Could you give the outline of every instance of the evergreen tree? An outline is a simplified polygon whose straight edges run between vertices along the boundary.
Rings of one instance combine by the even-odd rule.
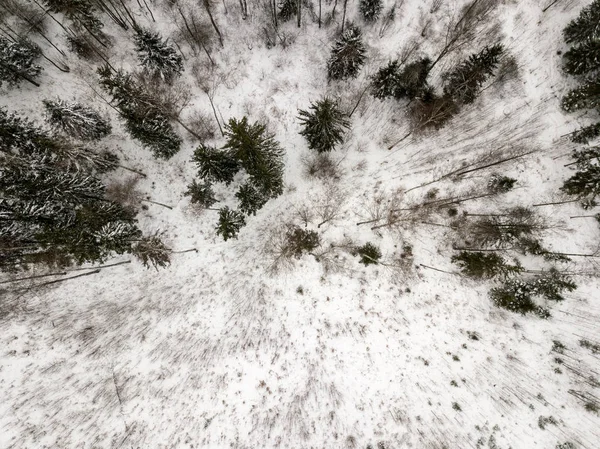
[[[222,236],[225,241],[231,238],[236,238],[239,231],[245,224],[245,219],[243,214],[237,211],[232,210],[227,206],[219,210],[219,220],[216,229],[216,233]]]
[[[65,101],[58,99],[56,101],[46,100],[42,100],[46,109],[48,122],[56,131],[60,131],[72,137],[78,138],[82,140],[98,140],[110,134],[111,130],[110,123],[106,120],[97,112],[78,103]]]
[[[212,186],[209,182],[205,182],[199,185],[195,179],[188,187],[188,189],[185,193],[186,196],[190,196],[191,203],[200,205],[200,206],[205,208],[209,208],[218,201],[215,199],[214,192]]]
[[[595,0],[589,5],[582,9],[578,17],[569,23],[563,32],[566,43],[583,43],[589,41],[600,39],[600,0]]]
[[[509,277],[507,276],[518,274],[522,272],[523,268],[516,259],[515,264],[511,265],[506,262],[503,257],[495,253],[489,253],[461,251],[458,255],[454,255],[451,259],[452,262],[458,265],[462,273],[469,277],[480,279],[489,279],[498,276]]]
[[[280,3],[280,7],[278,15],[279,19],[283,22],[287,22],[297,15],[298,11],[298,5],[297,0],[282,0]]]
[[[192,159],[196,164],[199,170],[198,174],[204,180],[212,182],[223,182],[228,185],[232,182],[236,174],[240,169],[239,163],[231,156],[229,152],[216,149],[216,148],[201,144],[195,151]]]
[[[143,264],[147,269],[152,265],[157,271],[159,267],[164,268],[170,265],[170,255],[171,251],[162,241],[156,233],[154,235],[143,237],[132,247],[132,252]]]
[[[431,59],[425,57],[411,63],[402,68],[397,61],[392,61],[386,66],[380,69],[377,74],[373,77],[371,84],[371,90],[374,96],[381,99],[392,97],[398,99],[407,98],[412,99],[424,95],[428,88],[427,79],[431,64]]]
[[[225,125],[225,135],[227,141],[223,148],[233,159],[237,160],[249,175],[252,183],[266,195],[270,198],[278,197],[283,191],[283,158],[284,152],[272,134],[267,133],[265,125],[259,123],[249,124],[247,118],[243,117],[240,121],[233,118]]]
[[[323,153],[332,151],[336,145],[343,141],[343,136],[345,129],[350,129],[350,122],[346,119],[345,115],[339,108],[337,102],[326,97],[323,99],[310,104],[309,111],[299,110],[299,118],[303,128],[299,133],[308,140],[309,148],[315,150],[319,153]]]
[[[364,245],[356,249],[356,253],[360,256],[360,263],[365,264],[363,265],[378,264],[379,260],[382,256],[381,252],[378,247],[369,242]]]
[[[256,215],[256,212],[262,208],[270,198],[266,195],[252,183],[246,182],[239,189],[235,195],[238,200],[240,205],[239,210],[248,215]]]
[[[103,24],[95,15],[96,11],[90,0],[44,0],[49,7],[49,12],[58,13],[63,13],[66,17],[74,22],[76,27],[80,27],[100,38],[104,39],[105,37],[102,33]]]
[[[584,127],[574,132],[571,136],[571,141],[575,143],[587,144],[591,141],[600,136],[600,123],[596,123]]]
[[[143,91],[133,80],[131,75],[119,70],[113,73],[110,67],[105,66],[98,69],[100,77],[100,84],[112,97],[125,123],[125,127],[132,137],[140,141],[144,147],[150,149],[157,158],[168,159],[178,152],[182,142],[180,137],[175,132],[168,119],[154,102],[150,95]]]
[[[327,65],[328,75],[328,79],[339,80],[356,77],[366,58],[366,50],[362,38],[362,34],[359,28],[349,23],[347,28],[339,40],[334,44]]]
[[[136,26],[134,40],[140,61],[143,67],[155,75],[160,77],[165,81],[170,83],[172,80],[180,75],[183,69],[183,63],[181,57],[174,48],[157,33]]]
[[[359,6],[359,10],[363,18],[367,22],[372,22],[376,21],[379,17],[381,13],[383,7],[382,0],[360,0]]]
[[[490,193],[505,193],[513,189],[514,185],[518,181],[515,179],[495,173],[489,177],[487,188]]]
[[[564,68],[565,72],[571,75],[583,75],[597,71],[600,67],[600,41],[587,41],[568,50],[564,55]]]
[[[0,36],[0,87],[4,81],[10,86],[19,85],[24,79],[34,83],[33,79],[37,77],[43,69],[34,62],[41,56],[41,50],[37,45],[26,39],[21,39],[18,41],[14,42],[4,37]]]
[[[499,63],[499,59],[504,53],[504,48],[502,44],[497,44],[490,47],[486,47],[480,52],[471,56],[452,71],[444,75],[445,81],[444,94],[454,99],[457,103],[468,104],[472,103],[478,95],[483,84],[489,77],[493,76],[495,70]]]
[[[561,189],[565,193],[582,198],[589,197],[592,201],[600,192],[600,147],[591,147],[578,151],[574,151],[573,156],[576,162],[577,171],[573,176],[566,180]]]
[[[104,197],[104,184],[95,176],[91,165],[74,166],[66,155],[76,151],[65,147],[66,143],[53,138],[27,120],[0,109],[0,261],[0,269],[6,269],[23,267],[33,263],[44,263],[51,266],[66,266],[74,263],[101,262],[112,254],[132,253],[132,244],[142,236],[132,212]]]
[[[600,106],[600,80],[592,79],[588,79],[580,86],[572,90],[561,100],[561,108],[567,112],[572,112],[583,109],[598,109]]]
[[[298,259],[305,253],[309,253],[315,249],[320,245],[320,239],[318,233],[315,231],[303,229],[292,224],[286,231],[284,247],[282,249],[283,256],[287,258],[294,257]]]

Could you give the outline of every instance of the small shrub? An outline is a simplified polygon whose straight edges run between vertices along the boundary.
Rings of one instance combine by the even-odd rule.
[[[563,354],[566,347],[564,344],[557,340],[553,340],[553,342],[552,351],[556,352],[560,354]]]
[[[457,411],[462,411],[462,409],[460,405],[456,402],[453,402],[452,404],[452,408]]]
[[[593,354],[597,354],[600,353],[600,344],[593,343],[588,340],[583,339],[579,341],[580,345],[581,346],[592,351]]]
[[[576,447],[574,443],[570,442],[564,442],[566,443],[557,444],[555,449],[576,449]]]
[[[490,176],[487,187],[490,193],[505,193],[513,189],[515,184],[518,181],[515,179],[495,173]]]
[[[305,253],[310,253],[320,245],[320,239],[318,233],[315,231],[303,229],[297,226],[291,226],[286,233],[286,243],[285,252],[288,257],[300,258]]]
[[[586,410],[586,411],[598,414],[600,407],[596,403],[589,401],[585,403],[584,407]]]
[[[382,255],[378,247],[369,242],[364,245],[356,249],[356,254],[360,256],[360,260],[359,262],[365,265],[378,264],[380,259]]]
[[[240,212],[232,210],[227,206],[219,210],[219,219],[216,229],[217,235],[221,235],[225,241],[231,238],[236,238],[239,231],[245,224],[245,220],[244,215]]]
[[[538,420],[538,425],[540,429],[545,430],[546,426],[549,424],[554,425],[558,425],[558,423],[556,420],[553,416],[543,417],[545,416],[540,416]]]
[[[359,10],[363,18],[367,22],[372,22],[376,21],[379,17],[381,13],[383,7],[382,0],[361,0],[359,4]]]

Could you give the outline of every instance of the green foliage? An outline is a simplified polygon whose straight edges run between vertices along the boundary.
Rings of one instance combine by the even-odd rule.
[[[239,201],[239,207],[242,212],[248,215],[253,215],[265,205],[269,198],[265,195],[251,183],[245,182],[239,189],[235,196]]]
[[[285,242],[285,246],[283,250],[284,257],[291,257],[300,258],[305,253],[309,253],[315,249],[320,245],[320,239],[318,234],[316,231],[308,230],[295,226],[291,226],[286,230]]]
[[[278,15],[279,19],[283,22],[286,22],[290,20],[294,17],[297,16],[298,10],[297,0],[282,0],[280,3],[280,7]]]
[[[105,198],[105,187],[95,174],[97,160],[89,158],[64,142],[53,138],[27,120],[0,109],[0,215],[0,251],[1,269],[24,267],[30,264],[42,263],[51,266],[65,266],[87,262],[101,262],[112,255],[132,252],[132,244],[142,236],[131,211]],[[84,162],[74,163],[82,158]]]
[[[502,44],[496,44],[490,47],[485,47],[481,52],[471,55],[467,60],[463,62],[451,72],[444,75],[445,81],[444,94],[452,98],[459,104],[469,104],[473,102],[478,95],[481,88],[487,79],[494,75],[494,72],[498,65],[500,57],[504,54],[505,50]]]
[[[222,236],[225,241],[231,238],[237,238],[239,231],[245,224],[245,216],[240,212],[232,210],[227,206],[219,210],[219,220],[216,229],[216,233]]]
[[[569,112],[574,112],[583,109],[597,109],[600,105],[600,81],[595,79],[590,78],[574,89],[568,92],[561,101],[561,106],[564,111]]]
[[[356,254],[361,257],[359,262],[365,265],[378,264],[379,260],[382,256],[382,254],[378,247],[369,242],[360,247],[356,248]]]
[[[34,43],[24,38],[14,42],[4,37],[0,36],[0,88],[4,82],[11,86],[16,86],[26,79],[35,79],[41,72],[43,68],[34,62],[42,55],[41,49]]]
[[[331,80],[341,80],[356,77],[366,58],[366,50],[362,38],[362,34],[359,28],[352,24],[348,24],[346,29],[340,39],[333,46],[330,57],[327,64],[328,78]]]
[[[596,40],[600,39],[600,0],[595,0],[589,5],[582,9],[578,17],[569,23],[563,32],[564,37],[566,42],[571,44],[576,43],[583,43],[587,41]]]
[[[170,255],[171,251],[156,234],[155,235],[143,237],[132,247],[132,252],[143,264],[147,269],[151,266],[158,270],[159,267],[164,268],[170,265]]]
[[[308,140],[309,148],[315,150],[319,153],[323,153],[332,151],[336,145],[342,142],[345,129],[349,129],[351,123],[346,118],[344,113],[340,110],[336,101],[326,97],[323,99],[310,104],[310,111],[299,110],[299,118],[303,128],[299,133]]]
[[[183,65],[182,58],[172,46],[157,33],[140,27],[135,27],[135,32],[134,41],[140,62],[145,69],[169,83],[175,78],[179,76],[183,70]]]
[[[566,180],[561,189],[565,193],[582,198],[588,198],[592,200],[600,193],[600,147],[590,147],[578,151],[574,151],[573,158],[575,159],[577,170],[573,176]]]
[[[101,31],[103,24],[95,15],[96,10],[89,0],[45,0],[50,12],[59,13],[63,13],[68,19],[73,21],[76,29],[82,29],[100,39],[105,41],[105,37]]]
[[[236,174],[240,169],[240,164],[229,152],[216,149],[216,148],[201,144],[195,151],[192,160],[197,166],[199,171],[198,173],[201,178],[210,182],[222,182],[228,185],[232,182]]]
[[[516,248],[524,254],[529,254],[543,257],[547,261],[563,262],[567,262],[571,260],[570,258],[561,254],[551,252],[542,246],[540,242],[536,239],[532,237],[520,237],[515,243]]]
[[[381,99],[392,97],[398,99],[406,98],[411,99],[425,95],[428,89],[427,79],[431,65],[431,60],[426,57],[413,62],[407,65],[402,68],[397,60],[389,62],[387,66],[381,68],[373,77],[371,83],[371,91],[374,96]]]
[[[382,0],[360,0],[359,6],[359,10],[363,19],[367,22],[372,22],[376,21],[379,17],[381,13],[383,6]]]
[[[514,186],[517,181],[516,179],[494,173],[489,178],[487,187],[490,193],[505,193],[513,189]]]
[[[194,204],[197,204],[202,207],[206,208],[210,207],[218,201],[215,199],[214,192],[212,186],[209,182],[205,182],[201,184],[197,183],[194,179],[192,183],[188,186],[188,190],[183,194],[191,197],[190,201]]]
[[[478,279],[489,279],[498,276],[507,277],[521,273],[524,269],[516,259],[514,265],[508,264],[505,259],[496,253],[489,253],[461,251],[458,255],[454,255],[451,259],[452,262],[458,265],[464,275]]]
[[[141,142],[143,146],[151,150],[156,158],[168,159],[179,151],[182,140],[175,132],[167,117],[163,113],[150,94],[144,91],[135,83],[130,74],[119,70],[114,73],[110,67],[106,65],[97,70],[100,77],[100,85],[112,96],[117,108],[125,122],[125,127],[132,137]]]
[[[575,143],[587,144],[591,141],[600,136],[600,123],[595,123],[590,125],[583,127],[571,134],[571,141]]]
[[[566,73],[576,76],[579,75],[584,75],[597,70],[600,68],[600,41],[586,41],[579,45],[571,48],[564,55],[564,64],[563,66]]]
[[[99,113],[92,109],[75,102],[69,102],[58,99],[56,101],[48,100],[43,100],[47,115],[47,121],[54,130],[62,132],[69,136],[84,140],[95,141],[107,136],[111,133],[111,126],[109,122],[102,117]]]

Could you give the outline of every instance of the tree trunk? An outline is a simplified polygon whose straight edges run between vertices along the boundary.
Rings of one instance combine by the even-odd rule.
[[[223,47],[223,39],[220,31],[215,21],[211,11],[209,1],[211,0],[203,0],[203,3],[206,10],[209,16],[211,23],[215,30],[218,36],[221,47]]]
[[[302,0],[297,0],[297,7],[298,11],[297,16],[297,27],[300,28],[301,26],[302,7],[302,3],[301,5]]]
[[[346,13],[347,5],[347,1],[349,0],[344,0],[343,12],[342,25],[341,30],[342,34],[344,32],[345,22]]]
[[[321,22],[322,4],[322,0],[319,0],[319,7],[318,20],[318,24],[319,30],[321,27]]]

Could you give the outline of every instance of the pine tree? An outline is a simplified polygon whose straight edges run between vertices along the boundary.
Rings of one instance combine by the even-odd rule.
[[[356,77],[366,58],[366,50],[364,46],[360,29],[352,24],[348,24],[347,28],[339,40],[334,45],[332,49],[330,58],[327,64],[328,78],[334,80],[339,80]]]
[[[588,79],[580,86],[572,90],[561,100],[561,108],[567,112],[572,112],[583,109],[598,109],[600,106],[600,80],[592,79]]]
[[[213,191],[212,186],[209,182],[205,182],[199,185],[195,179],[188,187],[188,189],[185,193],[186,196],[191,196],[190,203],[197,204],[204,208],[209,208],[217,202]]]
[[[462,273],[467,276],[478,279],[488,279],[500,276],[506,277],[521,273],[524,269],[516,259],[514,265],[508,264],[503,257],[495,253],[487,253],[461,251],[458,255],[454,255],[451,259],[452,262],[458,265]]]
[[[594,0],[591,4],[581,10],[580,15],[575,19],[569,23],[563,32],[566,43],[582,43],[593,40],[600,40],[600,0]]]
[[[516,179],[505,176],[495,173],[494,173],[489,177],[487,188],[490,193],[505,193],[513,189],[514,186],[517,181]]]
[[[380,69],[377,74],[373,77],[371,84],[371,90],[374,96],[381,99],[392,97],[398,99],[406,98],[411,99],[424,95],[428,87],[427,82],[431,61],[429,58],[425,57],[411,63],[402,68],[397,61],[392,61],[386,66]]]
[[[576,76],[588,74],[597,71],[600,67],[600,41],[586,41],[579,45],[571,48],[564,55],[564,69],[566,73]]]
[[[379,17],[381,13],[383,7],[382,0],[361,0],[359,4],[359,10],[363,18],[367,22],[372,22],[376,21]]]
[[[280,7],[278,15],[279,19],[283,22],[287,22],[297,15],[298,11],[298,7],[297,0],[282,0],[280,3]]]
[[[596,123],[583,127],[571,134],[571,141],[575,143],[587,144],[591,141],[600,136],[600,123]]]
[[[504,48],[502,44],[497,44],[490,47],[486,47],[480,52],[471,56],[452,71],[444,75],[445,81],[444,94],[454,99],[457,103],[468,104],[472,103],[478,95],[483,84],[489,77],[493,76],[495,70],[499,63],[499,59],[504,53]]]
[[[171,251],[155,233],[154,235],[142,237],[132,248],[132,254],[138,258],[146,268],[153,266],[157,271],[159,267],[164,268],[170,265],[170,257]]]
[[[219,210],[219,220],[216,229],[216,233],[222,236],[225,241],[231,238],[236,238],[239,231],[245,224],[245,219],[243,214],[237,211],[232,210],[227,206]]]
[[[240,121],[233,118],[225,125],[225,135],[227,141],[223,148],[233,159],[237,160],[249,175],[253,184],[271,199],[283,193],[283,158],[284,152],[272,134],[267,133],[266,126],[259,123],[249,124],[247,118],[243,117]]]
[[[0,261],[0,269],[25,267],[29,264],[42,263],[52,266],[63,266],[88,262],[101,262],[113,254],[132,253],[132,244],[142,236],[132,212],[104,197],[105,187],[93,172],[93,164],[73,165],[68,155],[76,155],[77,151],[67,147],[65,142],[55,139],[29,121],[0,109]]]
[[[239,207],[240,211],[248,215],[256,215],[256,212],[262,208],[270,198],[258,189],[252,183],[246,182],[239,189],[235,195],[239,202]]]
[[[149,95],[140,88],[132,79],[131,75],[119,70],[114,73],[108,65],[97,69],[100,77],[100,84],[112,97],[125,123],[125,127],[132,137],[140,141],[144,147],[150,149],[156,158],[168,159],[178,152],[182,142],[180,137],[175,132],[167,116],[165,116]]]
[[[222,182],[228,185],[232,182],[236,174],[240,170],[240,166],[236,159],[232,158],[229,152],[216,149],[216,148],[201,144],[195,151],[192,159],[196,164],[199,170],[198,174],[204,180],[212,182]]]
[[[155,75],[160,77],[165,81],[169,83],[175,78],[179,76],[183,70],[183,63],[181,57],[174,48],[157,33],[136,26],[134,40],[140,61],[143,67]]]
[[[47,121],[54,130],[62,132],[72,137],[78,138],[82,140],[98,140],[110,134],[111,128],[110,123],[106,120],[97,112],[78,103],[65,101],[58,99],[55,101],[47,100],[43,100],[47,115]]]
[[[573,158],[575,159],[577,170],[573,176],[566,180],[561,189],[564,193],[582,198],[587,198],[593,201],[600,192],[600,147],[590,147],[582,150],[574,151]]]
[[[98,38],[105,39],[105,37],[102,33],[103,24],[95,15],[96,11],[90,0],[44,0],[49,7],[49,12],[58,13],[63,13],[66,17],[74,22],[76,27],[80,27],[93,34]]]
[[[42,72],[42,67],[34,63],[41,55],[41,51],[39,47],[31,41],[24,39],[14,42],[4,37],[0,36],[0,87],[4,81],[10,86],[14,86],[19,84],[24,80],[37,84],[33,80]]]
[[[344,113],[340,110],[337,102],[327,97],[310,104],[309,111],[299,110],[299,118],[303,128],[299,133],[307,139],[309,148],[315,150],[319,153],[323,153],[332,151],[336,145],[342,142],[345,129],[350,129],[350,122],[346,118]]]

